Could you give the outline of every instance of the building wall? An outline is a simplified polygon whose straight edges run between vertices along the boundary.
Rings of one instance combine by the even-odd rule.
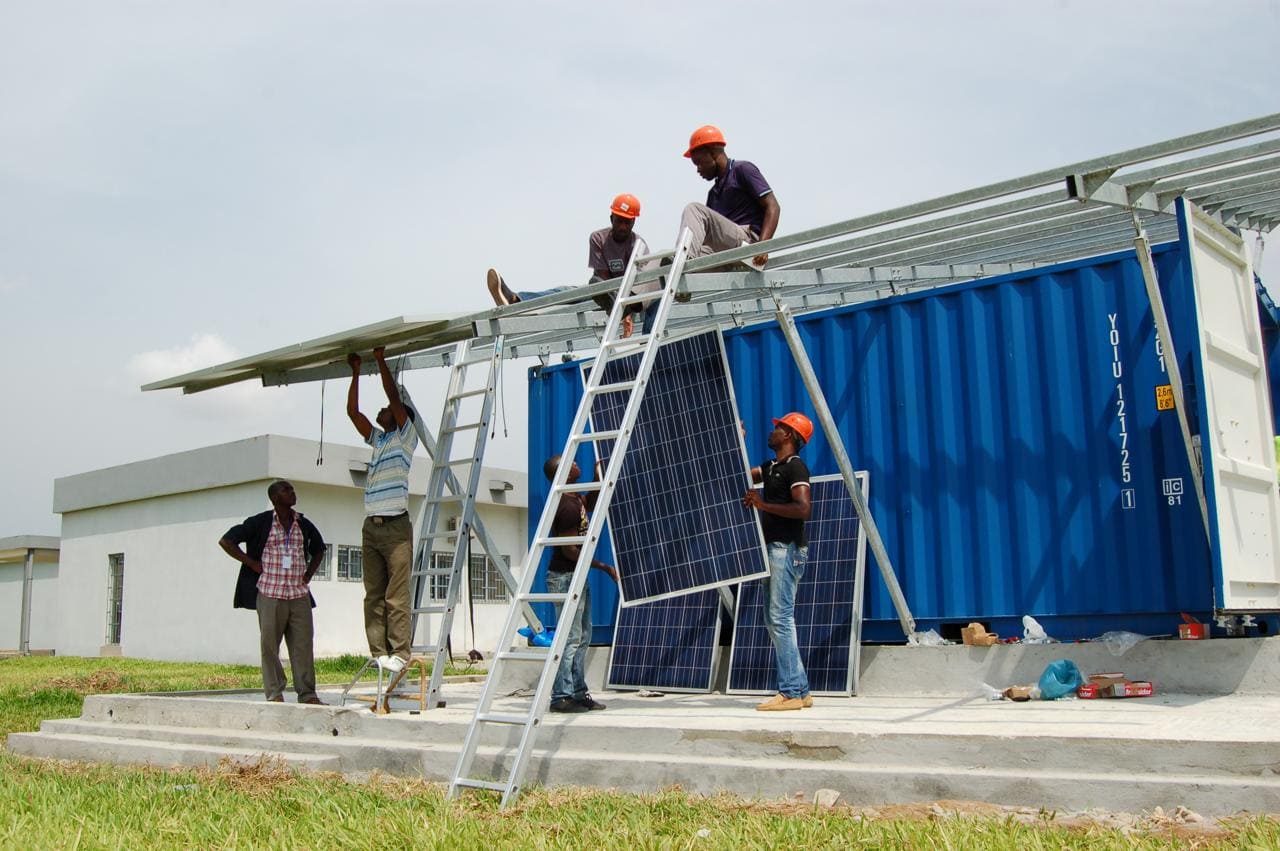
[[[55,649],[58,614],[58,564],[37,561],[33,566],[33,576],[30,629],[30,650]],[[0,567],[0,650],[20,650],[22,597],[24,567],[23,563],[2,563]]]
[[[258,661],[256,616],[252,611],[232,609],[232,596],[239,566],[216,545],[227,529],[247,516],[268,509],[265,480],[70,512],[63,514],[61,605],[57,639],[57,652],[68,655],[99,655],[106,635],[109,555],[123,552],[125,564],[120,652],[126,656],[161,659],[253,663]],[[327,579],[313,582],[316,656],[367,653],[363,624],[363,583],[337,580],[335,559],[331,560]],[[363,517],[361,490],[295,481],[299,510],[317,524],[329,544],[359,547]],[[473,646],[491,655],[507,604],[476,604],[475,642],[471,640],[465,595],[453,628],[453,648],[462,655]],[[523,507],[482,506],[481,516],[517,568],[524,553],[526,532]],[[410,506],[416,518],[419,499]]]

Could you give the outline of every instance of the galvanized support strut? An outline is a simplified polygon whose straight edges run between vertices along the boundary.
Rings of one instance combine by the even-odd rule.
[[[20,635],[19,650],[22,655],[30,655],[30,635],[32,600],[32,595],[35,552],[35,548],[28,548],[24,561],[24,568],[22,586],[22,596],[20,622]]]
[[[907,604],[880,534],[861,490],[856,481],[854,470],[820,384],[799,335],[790,309],[778,299],[776,316],[832,451],[849,494],[895,608],[904,633],[909,639],[915,634],[915,622]]]
[[[1178,420],[1201,513],[1207,541],[1211,538],[1209,516],[1203,481],[1203,469],[1196,454],[1187,416],[1180,367],[1162,295],[1159,290],[1158,281],[1147,235],[1136,210],[1130,210],[1135,232],[1134,244],[1144,283],[1151,306],[1156,328],[1165,357],[1174,398],[1175,411]]]

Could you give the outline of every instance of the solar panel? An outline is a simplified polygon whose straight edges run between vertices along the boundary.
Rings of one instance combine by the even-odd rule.
[[[805,529],[809,547],[809,562],[796,591],[795,617],[798,643],[812,693],[846,696],[855,688],[865,552],[865,539],[843,480],[837,475],[811,477],[812,512]],[[774,693],[777,686],[775,655],[764,621],[763,582],[755,581],[740,585],[731,648],[728,693]],[[867,474],[859,471],[855,476],[865,498],[867,491]]]
[[[762,534],[754,512],[743,508],[740,500],[750,481],[737,411],[719,333],[714,331],[665,343],[660,347],[608,513],[613,550],[621,579],[619,591],[625,607],[768,575]],[[615,393],[602,395],[593,405],[591,428],[608,431],[619,427],[629,394]],[[639,354],[606,364],[605,383],[625,382],[635,375]],[[607,462],[613,442],[597,442],[601,460]]]
[[[606,686],[610,689],[631,689],[646,688],[705,693],[712,688],[720,628],[722,604],[717,590],[706,590],[671,598],[620,608],[617,618]]]

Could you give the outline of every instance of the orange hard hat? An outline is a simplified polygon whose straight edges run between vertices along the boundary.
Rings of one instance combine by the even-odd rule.
[[[639,216],[641,207],[637,197],[628,193],[624,193],[616,196],[609,207],[612,213],[625,218],[635,219]]]
[[[808,417],[798,412],[790,412],[781,418],[773,419],[772,423],[776,426],[785,425],[800,436],[805,443],[809,442],[813,433],[813,424]]]
[[[695,130],[690,137],[689,146],[683,156],[687,158],[691,158],[693,151],[698,148],[708,145],[727,145],[723,134],[719,128],[713,125],[705,125]]]

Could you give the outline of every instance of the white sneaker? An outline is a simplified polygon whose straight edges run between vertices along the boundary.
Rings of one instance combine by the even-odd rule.
[[[378,668],[387,668],[389,656],[381,655],[373,658],[372,660]]]
[[[394,655],[384,657],[383,667],[392,673],[398,673],[403,670],[406,665],[406,660]]]

